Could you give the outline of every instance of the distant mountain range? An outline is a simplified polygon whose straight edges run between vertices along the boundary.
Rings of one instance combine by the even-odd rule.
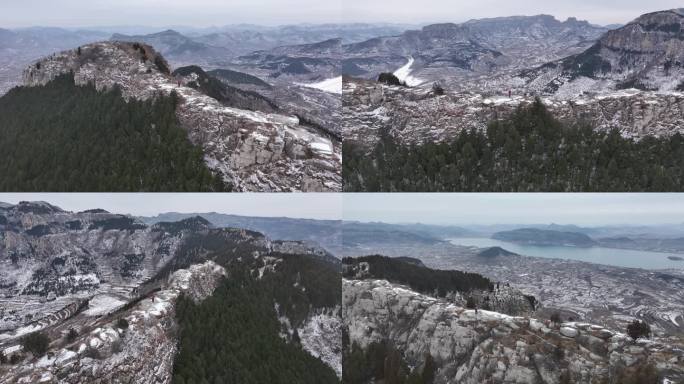
[[[522,228],[514,230],[495,233],[492,237],[494,239],[524,244],[548,246],[555,245],[585,247],[589,247],[597,244],[588,236],[580,233],[572,232],[565,232],[549,230],[544,230],[529,228]]]
[[[333,220],[322,220],[300,219],[280,217],[254,217],[225,214],[213,212],[205,213],[185,213],[169,212],[150,217],[140,217],[142,221],[148,224],[169,221],[177,221],[197,216],[203,217],[217,227],[244,228],[261,232],[276,240],[301,240],[316,243],[331,251],[338,249],[342,238],[341,221]]]
[[[667,91],[684,91],[684,12],[684,8],[645,14],[624,26],[607,32],[593,45],[581,53],[549,63],[530,71],[524,72],[523,76],[527,81],[529,87],[547,93],[567,91],[598,91],[608,89],[615,89],[635,88],[644,90]]]
[[[233,56],[235,54],[229,48],[212,46],[201,42],[196,41],[173,30],[167,30],[162,32],[146,35],[131,35],[115,34],[111,36],[110,40],[116,41],[139,42],[153,46],[176,65],[203,64],[221,61]]]
[[[521,16],[474,20],[459,24],[449,23],[428,25],[419,30],[409,30],[398,36],[378,37],[362,42],[345,45],[342,50],[345,60],[343,64],[345,73],[351,75],[374,76],[377,72],[395,68],[409,56],[414,58],[414,75],[419,77],[424,74],[427,81],[439,75],[444,77],[450,74],[487,73],[513,68],[527,67],[553,59],[563,57],[573,52],[580,52],[607,31],[606,27],[595,26],[583,21],[572,18],[562,22],[549,15]]]

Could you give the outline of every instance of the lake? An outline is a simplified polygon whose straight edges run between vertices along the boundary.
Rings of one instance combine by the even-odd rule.
[[[683,256],[678,254],[633,250],[627,250],[599,247],[582,248],[567,246],[544,246],[524,245],[487,238],[451,238],[450,242],[456,245],[472,246],[483,248],[497,246],[518,254],[528,256],[574,260],[615,266],[650,269],[684,268],[684,261],[669,260],[668,256]]]

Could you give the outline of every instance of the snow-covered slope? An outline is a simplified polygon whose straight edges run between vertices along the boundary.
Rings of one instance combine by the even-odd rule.
[[[210,261],[173,272],[165,288],[137,302],[135,306],[120,314],[116,320],[110,317],[105,322],[83,325],[80,329],[81,336],[32,363],[17,365],[4,372],[0,379],[0,383],[108,383],[114,380],[135,384],[160,383],[166,384],[171,382],[173,361],[177,347],[175,331],[177,327],[174,317],[175,303],[180,295],[186,295],[198,302],[210,296],[226,273],[225,269]],[[128,327],[122,327],[119,319],[125,319]]]
[[[337,77],[325,80],[315,83],[297,83],[303,86],[318,89],[327,92],[337,94],[342,94],[342,76]]]

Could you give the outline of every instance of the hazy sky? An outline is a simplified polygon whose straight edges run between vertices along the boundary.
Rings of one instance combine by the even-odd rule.
[[[381,221],[395,223],[422,223],[463,225],[472,224],[545,224],[549,223],[587,225],[617,224],[632,225],[683,223],[684,219],[684,194],[611,194],[607,193],[593,194],[526,194],[520,193],[498,194],[393,194],[345,194],[343,198],[343,215],[345,220],[372,221]]]
[[[77,27],[88,26],[136,25],[149,26],[170,26],[177,25],[203,27],[245,23],[272,25],[304,23],[326,23],[339,21],[341,10],[341,0],[157,0],[0,0],[0,27],[47,26]]]
[[[366,0],[343,0],[343,14],[345,20],[366,21],[374,21],[381,20],[404,23],[445,22],[460,22],[475,18],[480,18],[519,15],[551,14],[563,20],[570,16],[603,25],[618,23],[623,24],[645,13],[661,10],[683,7],[684,3],[676,0],[655,0],[649,1],[637,0],[523,0],[392,0],[372,1]]]
[[[100,208],[115,213],[130,214],[138,216],[150,216],[165,212],[201,213],[208,212],[215,212],[251,216],[283,216],[297,218],[330,219],[337,220],[341,215],[341,203],[342,199],[340,194],[322,193],[291,194],[243,193],[226,194],[212,193],[85,193],[0,193],[0,202],[16,204],[20,201],[45,201],[68,211],[82,211],[88,209]]]
[[[451,21],[458,22],[474,18],[518,15],[551,14],[563,19],[573,16],[599,24],[624,23],[646,12],[680,7],[683,3],[672,0],[654,0],[646,2],[642,0],[476,0],[255,0],[22,0],[0,0],[0,27],[51,26],[73,27],[125,25],[140,25],[158,27],[182,25],[199,27],[218,26],[243,23],[274,25],[303,23],[360,22],[418,23]]]

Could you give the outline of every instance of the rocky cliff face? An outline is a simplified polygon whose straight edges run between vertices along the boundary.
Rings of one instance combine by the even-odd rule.
[[[192,226],[189,219],[187,228],[178,223],[176,231],[168,231],[164,224],[148,226],[131,217],[95,210],[76,213],[67,212],[46,203],[36,202],[24,202],[0,208],[0,262],[3,266],[0,270],[0,292],[3,296],[22,295],[35,295],[49,299],[64,295],[97,290],[101,285],[122,286],[137,284],[147,279],[174,257],[182,237]]]
[[[52,350],[44,357],[32,363],[19,365],[3,373],[0,383],[24,383],[29,382],[78,384],[83,383],[100,383],[123,382],[138,384],[171,383],[173,360],[176,350],[174,310],[177,298],[181,295],[186,295],[198,302],[211,295],[221,279],[226,275],[225,269],[209,261],[174,272],[163,289],[144,298],[129,309],[117,315],[117,320],[111,317],[101,322],[80,327],[81,336]],[[124,327],[120,319],[125,319],[127,323]]]
[[[684,73],[684,15],[681,10],[667,10],[643,15],[623,27],[608,32],[590,48],[583,52],[556,62],[551,62],[539,68],[522,74],[531,88],[546,93],[561,93],[570,92],[579,85],[582,90],[591,91],[610,89],[637,88],[645,90],[664,91],[683,90],[681,78]]]
[[[187,130],[189,140],[203,149],[207,165],[238,191],[336,191],[341,189],[341,159],[339,142],[309,127],[301,125],[296,117],[250,111],[223,106],[216,100],[192,88],[180,85],[170,75],[170,68],[163,58],[151,47],[143,44],[119,42],[102,42],[83,46],[78,49],[58,53],[43,59],[32,65],[24,71],[23,82],[25,86],[43,85],[63,73],[73,72],[77,84],[93,83],[98,89],[109,89],[117,85],[125,98],[147,99],[159,94],[169,94],[175,91],[180,100],[176,113],[181,125]]]
[[[446,95],[436,97],[425,89],[387,86],[364,80],[345,78],[343,97],[343,114],[342,129],[346,138],[370,144],[374,143],[381,129],[387,129],[395,137],[407,144],[448,141],[463,130],[484,130],[491,121],[509,116],[519,105],[528,105],[534,102],[533,94],[494,95],[472,91],[447,91]],[[633,89],[601,94],[586,93],[582,96],[566,99],[555,96],[542,97],[542,101],[553,114],[563,122],[585,122],[598,130],[618,129],[623,136],[638,138],[648,135],[667,136],[684,132],[684,93],[678,92],[663,94]]]
[[[619,374],[633,372],[646,363],[653,363],[664,376],[676,381],[684,377],[684,371],[681,367],[684,360],[681,347],[654,341],[631,342],[627,336],[595,325],[569,322],[557,325],[527,317],[515,317],[483,310],[469,310],[444,300],[420,294],[382,280],[345,280],[343,282],[343,317],[350,343],[366,349],[372,342],[387,342],[399,350],[410,367],[418,367],[424,364],[425,354],[431,354],[436,366],[435,383],[561,383],[561,377],[575,383],[587,383],[607,381],[616,378]]]

